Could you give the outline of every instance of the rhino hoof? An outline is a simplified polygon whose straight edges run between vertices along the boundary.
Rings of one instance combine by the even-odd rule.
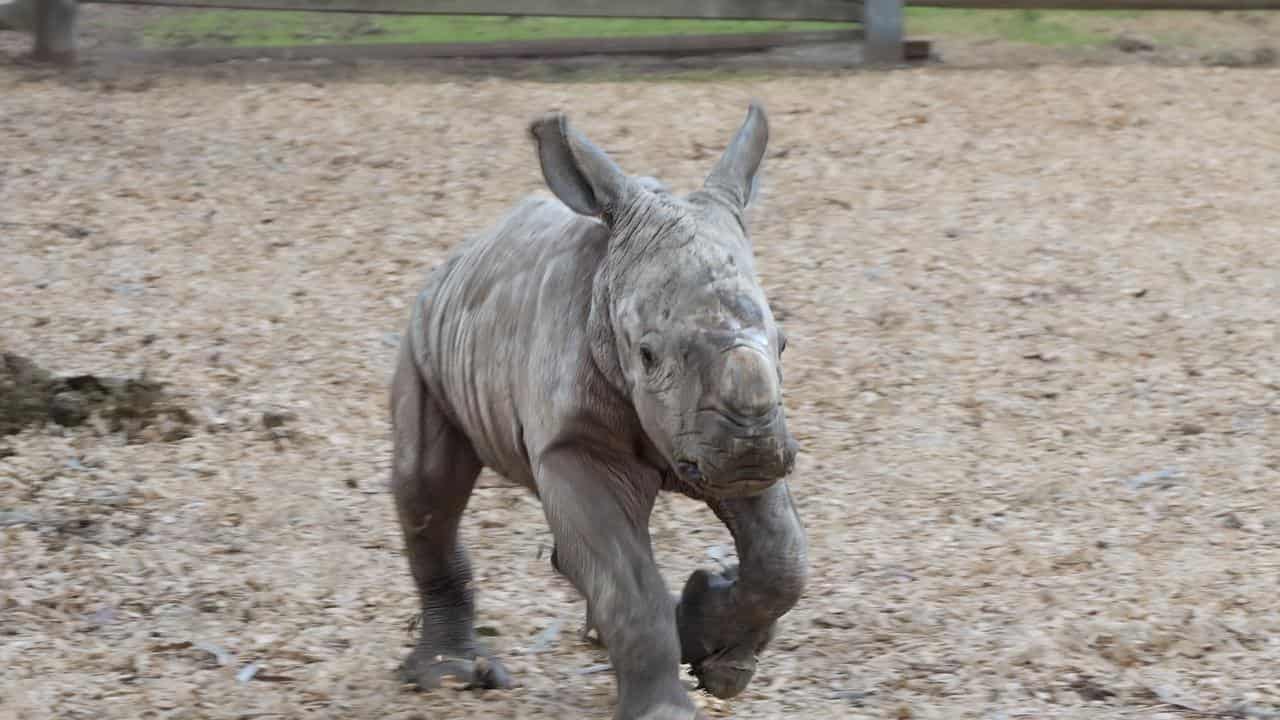
[[[401,681],[423,690],[431,690],[445,686],[461,689],[510,689],[516,685],[503,664],[496,659],[482,656],[472,658],[452,657],[416,650],[406,658],[399,668]]]
[[[742,647],[731,650],[718,652],[695,664],[691,669],[698,682],[698,688],[705,690],[714,697],[721,699],[728,699],[739,695],[750,683],[756,670],[757,664],[755,653],[748,647]]]

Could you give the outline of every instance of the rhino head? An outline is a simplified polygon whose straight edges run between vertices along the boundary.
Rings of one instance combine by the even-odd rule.
[[[631,176],[558,114],[541,118],[531,125],[544,179],[557,198],[576,213],[597,219],[608,229],[608,249],[593,286],[590,330],[596,364],[618,389],[629,396],[651,448],[689,490],[708,498],[746,497],[760,493],[791,471],[798,446],[787,427],[782,398],[781,357],[787,342],[756,279],[751,244],[744,214],[754,195],[757,174],[767,146],[768,128],[764,109],[753,102],[746,119],[699,189],[684,196],[673,194],[654,178]]]

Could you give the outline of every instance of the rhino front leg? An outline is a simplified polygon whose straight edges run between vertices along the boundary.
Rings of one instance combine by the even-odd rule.
[[[537,471],[537,487],[555,542],[555,568],[570,580],[587,601],[590,616],[608,652],[617,679],[618,699],[614,720],[689,720],[696,717],[694,704],[680,681],[680,646],[675,622],[674,601],[652,556],[648,526],[649,516],[661,481],[656,472],[620,460],[610,461],[563,449],[542,458]]]
[[[685,585],[676,614],[682,649],[682,661],[689,663],[701,686],[719,699],[737,696],[749,683],[756,669],[756,657],[772,638],[775,622],[798,602],[807,580],[806,536],[785,482],[780,482],[756,497],[711,501],[707,503],[729,529],[735,541],[739,565],[717,574],[702,569],[694,572]]]
[[[458,535],[460,520],[482,466],[471,444],[460,431],[450,424],[435,401],[428,394],[407,349],[402,351],[393,384],[392,397],[393,444],[392,486],[410,569],[419,594],[422,613],[418,644],[400,666],[401,679],[426,690],[438,687],[448,676],[475,688],[509,688],[513,684],[504,666],[486,652],[473,635],[474,607],[470,561]]]
[[[599,647],[603,647],[603,643],[599,637],[599,633],[591,617],[591,612],[588,604],[584,614],[584,621],[577,634],[579,640]],[[565,575],[558,563],[555,546],[553,546],[550,559],[552,567],[558,574]],[[592,631],[596,632],[596,637],[592,637]]]

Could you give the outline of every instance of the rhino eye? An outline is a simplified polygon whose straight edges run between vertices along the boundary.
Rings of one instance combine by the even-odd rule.
[[[657,359],[655,354],[649,346],[645,345],[641,345],[639,349],[640,358],[643,366],[646,372],[652,372],[657,364]]]
[[[785,333],[779,330],[778,336],[779,348],[779,355],[786,351],[787,344],[787,337]]]

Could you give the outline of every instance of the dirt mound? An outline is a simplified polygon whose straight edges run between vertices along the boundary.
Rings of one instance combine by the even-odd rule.
[[[5,352],[0,357],[0,435],[13,435],[29,426],[51,422],[66,427],[77,427],[87,423],[104,432],[124,432],[129,442],[174,441],[190,436],[189,426],[195,421],[189,412],[172,401],[161,383],[143,378],[114,378],[91,375],[56,376],[22,356]]]

